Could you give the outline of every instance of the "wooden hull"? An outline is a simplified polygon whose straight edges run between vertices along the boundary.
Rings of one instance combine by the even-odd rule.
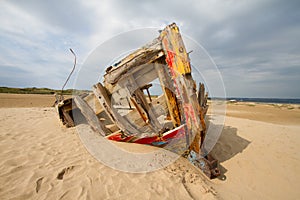
[[[164,133],[162,136],[158,136],[158,135],[150,137],[136,137],[133,135],[129,136],[125,136],[121,133],[110,135],[106,137],[107,139],[122,142],[129,142],[143,144],[157,146],[161,147],[162,146],[169,144],[171,140],[176,139],[180,139],[185,138],[186,133],[185,130],[185,125],[182,125],[174,129]]]
[[[191,162],[197,165],[199,156],[205,160],[206,158],[202,156],[201,147],[203,141],[206,133],[206,128],[204,117],[207,111],[207,95],[203,84],[199,84],[198,94],[197,95],[196,81],[193,79],[192,74],[189,55],[186,50],[178,28],[175,24],[171,24],[161,31],[159,36],[152,41],[106,69],[103,82],[99,82],[92,86],[93,93],[88,94],[78,95],[71,99],[63,101],[58,108],[61,119],[67,126],[74,126],[77,122],[74,123],[74,111],[80,111],[80,113],[93,130],[107,139],[122,142],[128,142],[163,147],[179,154],[187,153],[198,155],[191,158]],[[156,98],[152,98],[148,90],[153,84],[159,82],[161,87],[161,93]],[[210,170],[209,163],[208,161],[206,167]],[[148,95],[143,92],[146,90]]]

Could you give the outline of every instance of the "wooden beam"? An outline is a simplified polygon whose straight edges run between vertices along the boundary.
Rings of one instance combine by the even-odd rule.
[[[146,124],[149,124],[149,119],[146,113],[143,108],[139,105],[133,97],[130,97],[130,99],[134,105],[140,116]]]
[[[162,46],[164,50],[166,57],[166,61],[170,75],[172,78],[172,82],[177,101],[180,101],[180,106],[183,110],[183,114],[181,118],[182,122],[180,123],[185,123],[188,131],[187,144],[195,139],[191,148],[197,153],[199,153],[200,143],[201,138],[200,133],[203,129],[201,123],[199,114],[200,112],[200,108],[197,97],[196,92],[196,86],[195,82],[192,77],[191,72],[191,68],[188,55],[185,48],[183,41],[179,32],[179,28],[174,23],[166,27],[161,33],[160,37],[162,41]]]
[[[164,115],[168,115],[168,109],[164,94],[162,95],[157,98],[153,99],[152,103],[151,104],[152,106],[155,110],[155,113],[159,116]],[[140,115],[136,109],[135,109],[129,112],[125,117],[131,120],[133,122],[131,123],[137,124],[139,126],[143,126],[145,124],[144,119],[142,122]],[[159,108],[160,109],[155,109],[158,106],[156,105],[160,105]]]
[[[74,99],[75,102],[77,106],[80,110],[83,115],[86,119],[88,123],[91,127],[93,130],[97,132],[103,136],[107,135],[107,134],[111,133],[99,120],[96,115],[92,109],[80,96],[76,96]]]
[[[137,85],[135,80],[132,76],[128,76],[126,80],[127,80],[125,87],[128,88],[130,94],[132,94],[132,97],[135,98],[136,102],[141,106],[146,113],[150,124],[155,131],[160,132],[162,128],[162,127],[158,120],[157,119],[158,116],[157,115],[153,109],[153,108],[150,103],[150,105],[149,105],[146,99],[144,94],[141,90],[139,86]]]
[[[137,134],[139,133],[138,129],[135,127],[130,123],[114,109],[112,105],[111,100],[106,90],[101,83],[97,83],[97,84],[93,86],[93,91],[99,102],[101,104],[111,121],[115,123],[126,135]]]
[[[89,94],[85,97],[83,99],[90,107],[94,112],[97,115],[104,111],[104,110],[101,105],[97,99],[97,97],[93,94],[95,93],[91,93]]]
[[[151,64],[147,64],[140,66],[140,70],[136,71],[137,72],[132,73],[132,75],[134,78],[137,86],[143,89],[144,86],[147,85],[158,77],[153,63],[149,63]]]
[[[188,55],[185,47],[183,41],[179,32],[179,28],[174,24],[172,24],[168,26],[161,32],[160,37],[162,41],[162,46],[164,50],[166,57],[166,61],[171,70],[172,70],[171,73],[174,73],[173,76],[182,75],[191,73],[191,69]]]
[[[155,105],[161,105],[163,109],[167,112],[168,112],[168,109],[167,104],[165,98],[165,97],[166,96],[162,95],[158,97],[153,99],[153,101],[151,103],[152,106],[155,107]],[[130,111],[127,115],[126,113],[126,117],[131,117],[136,118],[132,116],[136,116],[134,115],[138,116],[137,111],[138,110],[133,109],[135,110]],[[157,114],[161,115],[164,114],[159,111],[155,111]]]
[[[112,132],[110,133],[113,133],[119,130],[120,130],[119,127],[115,124],[109,124],[104,126]]]
[[[149,63],[157,59],[163,55],[162,51],[161,42],[159,39],[155,39],[152,43],[148,44],[134,52],[122,60],[113,67],[112,67],[108,70],[104,76],[105,80],[104,81],[105,83],[114,84],[120,79],[129,71],[133,69],[138,66],[148,63]]]
[[[175,90],[173,85],[171,82],[170,75],[169,75],[165,65],[160,64],[156,63],[155,66],[155,68],[157,72],[161,86],[165,96],[169,113],[174,127],[176,127],[180,126],[181,122],[181,113],[180,108],[178,105],[177,99],[175,95],[174,90]]]
[[[69,111],[68,111],[63,107],[61,107],[61,111],[63,115],[63,120],[65,123],[67,127],[74,127],[75,125],[75,124],[69,113]]]
[[[205,99],[204,93],[205,95],[205,88],[203,83],[199,83],[198,96],[198,102],[201,107],[205,106],[204,105],[204,99],[205,101],[204,97]]]

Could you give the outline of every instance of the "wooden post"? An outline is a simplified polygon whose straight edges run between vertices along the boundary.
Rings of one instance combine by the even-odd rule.
[[[133,77],[128,75],[127,80],[125,87],[127,87],[129,91],[135,99],[140,105],[146,113],[149,120],[149,122],[155,131],[160,132],[162,128],[162,126],[159,122],[155,113],[154,109],[153,109],[151,104],[149,105],[146,99],[144,94],[138,86]]]
[[[126,95],[126,99],[129,106],[130,110],[132,110],[132,107],[130,102],[127,96]]]
[[[167,104],[170,116],[174,127],[177,127],[181,125],[181,113],[180,109],[178,105],[177,99],[174,92],[174,87],[171,82],[170,76],[167,71],[166,66],[161,64],[156,64],[155,67],[156,70],[159,78],[160,83],[166,99],[167,99]]]
[[[201,107],[205,106],[204,105],[205,97],[205,88],[203,83],[199,83],[198,96],[198,102],[200,106]]]
[[[142,87],[141,86],[141,90],[146,90],[147,92],[148,97],[151,103],[152,101],[151,96],[149,92],[149,88],[152,87],[152,84],[148,84],[146,85]]]
[[[162,46],[165,53],[167,66],[169,71],[172,78],[172,82],[175,89],[176,98],[181,102],[182,109],[184,109],[181,121],[187,125],[189,138],[187,138],[187,144],[191,139],[194,140],[190,148],[199,154],[200,144],[200,134],[202,127],[200,122],[199,111],[200,108],[198,102],[196,92],[196,86],[194,81],[191,75],[191,68],[189,58],[184,45],[183,41],[179,32],[179,28],[178,28],[175,23],[168,26],[161,32],[160,37],[162,41]]]

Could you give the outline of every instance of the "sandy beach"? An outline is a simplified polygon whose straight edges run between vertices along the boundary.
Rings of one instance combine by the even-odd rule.
[[[181,158],[167,167],[150,173],[128,173],[115,170],[100,163],[89,153],[82,144],[75,128],[66,128],[61,124],[53,107],[54,99],[53,95],[32,95],[0,94],[0,168],[0,199],[7,199],[299,199],[300,192],[297,188],[300,183],[300,105],[244,103],[227,103],[227,115],[222,135],[211,153],[220,161],[220,168],[223,176],[210,181],[201,171],[197,169],[185,159]],[[121,144],[130,148],[132,144]],[[143,146],[145,149],[153,147]]]

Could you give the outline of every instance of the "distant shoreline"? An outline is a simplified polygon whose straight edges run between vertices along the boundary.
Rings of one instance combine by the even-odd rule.
[[[212,100],[218,100],[232,102],[232,103],[237,102],[246,102],[261,103],[265,103],[270,104],[268,103],[283,104],[300,104],[300,98],[253,98],[233,97],[228,97],[224,98],[216,97],[210,97],[207,99]],[[22,94],[40,94],[44,95],[49,94],[47,95],[56,94],[54,93],[60,94],[61,90],[52,89],[48,88],[42,88],[32,87],[22,88],[4,87],[0,87],[0,93]],[[91,92],[87,90],[65,89],[67,90],[63,90],[63,94],[65,95],[69,95],[76,94],[84,92]],[[157,95],[152,95],[155,96]]]
[[[209,98],[209,100],[220,100],[227,101],[232,103],[239,102],[245,102],[249,103],[250,102],[256,103],[260,103],[273,104],[271,103],[280,104],[300,104],[300,99],[298,98],[245,98],[237,97],[239,98],[233,97],[229,97],[225,98]]]

